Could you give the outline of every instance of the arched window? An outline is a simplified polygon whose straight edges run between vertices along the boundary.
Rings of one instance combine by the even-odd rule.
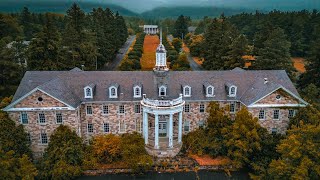
[[[208,86],[207,88],[207,92],[206,93],[207,97],[211,97],[214,96],[214,87],[212,86]]]
[[[166,87],[164,86],[160,86],[159,91],[159,96],[166,96]]]
[[[141,97],[141,87],[140,86],[136,86],[133,88],[134,92],[134,97],[137,98]]]
[[[236,92],[237,88],[235,86],[231,86],[229,92],[229,96],[232,97],[236,96]]]
[[[189,86],[185,86],[184,89],[183,93],[185,97],[190,97],[191,95],[191,87]]]
[[[112,85],[109,89],[109,97],[112,98],[117,98],[117,88],[113,86]]]
[[[92,88],[88,87],[85,87],[84,90],[84,94],[85,98],[92,98],[93,94],[92,93]]]

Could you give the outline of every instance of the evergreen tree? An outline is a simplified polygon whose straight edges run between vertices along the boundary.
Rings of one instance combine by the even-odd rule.
[[[176,21],[174,25],[175,30],[173,36],[174,34],[174,37],[183,39],[183,36],[186,36],[188,32],[188,23],[186,17],[185,17],[182,15],[180,15]]]
[[[240,67],[240,68],[244,67],[244,61],[242,57],[246,54],[248,47],[248,42],[247,38],[244,35],[240,35],[236,38],[235,38],[230,46],[230,49],[227,56],[226,56],[224,65],[224,69],[232,69],[236,67]]]
[[[35,39],[33,39],[28,48],[28,69],[31,70],[57,70],[64,66],[59,62],[58,63],[59,41],[59,36],[58,32],[56,28],[53,24],[51,18],[49,14],[46,14],[46,23],[42,31],[37,34]]]
[[[25,35],[26,40],[29,40],[33,38],[34,31],[33,29],[32,16],[27,7],[24,7],[20,15],[20,23],[23,27],[24,37]]]
[[[0,15],[0,39],[4,38],[5,37],[12,37],[10,38],[14,39],[20,35],[22,35],[22,30],[16,18],[9,15],[1,14]]]
[[[276,69],[281,70],[283,69],[287,71],[287,73],[292,74],[293,70],[293,64],[291,60],[290,53],[290,42],[288,41],[286,36],[284,32],[281,28],[276,28],[271,32],[267,38],[267,39],[263,44],[263,48],[262,48],[258,50],[258,56],[253,66],[254,69],[259,69],[272,70]]]
[[[202,43],[203,47],[205,50],[203,54],[204,58],[203,67],[207,70],[217,70],[224,69],[225,65],[225,60],[227,55],[230,50],[230,46],[235,38],[239,36],[239,34],[235,28],[222,16],[220,19],[214,19],[210,25],[209,25],[208,29],[204,35],[204,42]]]

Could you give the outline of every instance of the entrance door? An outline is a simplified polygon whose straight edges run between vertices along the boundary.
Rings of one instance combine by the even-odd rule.
[[[166,137],[167,135],[167,123],[165,122],[159,122],[159,137]]]

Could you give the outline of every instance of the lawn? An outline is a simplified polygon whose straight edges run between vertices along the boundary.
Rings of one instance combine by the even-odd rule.
[[[292,58],[291,58],[294,64],[295,69],[299,72],[302,73],[304,73],[306,71],[305,66],[305,59],[298,57],[294,57]]]
[[[141,65],[141,69],[144,70],[151,70],[154,68],[156,60],[156,49],[160,42],[159,39],[159,37],[157,36],[146,35],[144,41],[143,49],[143,53],[142,57],[140,61]]]

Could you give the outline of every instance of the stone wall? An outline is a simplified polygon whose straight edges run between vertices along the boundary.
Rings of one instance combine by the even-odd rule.
[[[257,102],[256,104],[299,104],[299,101],[286,92],[282,90],[278,90],[268,96]],[[279,95],[280,99],[275,98]]]
[[[46,133],[48,138],[48,140],[50,140],[50,136],[53,132],[60,124],[56,124],[56,112],[58,112],[62,114],[63,122],[62,124],[71,127],[74,131],[78,132],[79,123],[77,115],[77,111],[73,111],[67,110],[69,111],[32,111],[26,112],[28,116],[28,124],[23,125],[27,133],[30,133],[31,141],[31,149],[34,153],[35,157],[41,156],[41,155],[44,151],[44,150],[47,146],[47,144],[41,144],[40,138],[40,134],[42,133]],[[16,121],[17,124],[21,124],[20,117],[20,112],[11,112],[10,111],[9,116],[12,120]],[[45,114],[46,122],[45,124],[39,124],[38,121],[38,113],[43,113]]]
[[[28,108],[45,107],[67,107],[66,105],[59,101],[44,93],[38,90],[39,91],[36,91],[24,99],[14,106],[16,108]],[[39,101],[38,98],[42,97],[42,101]]]

